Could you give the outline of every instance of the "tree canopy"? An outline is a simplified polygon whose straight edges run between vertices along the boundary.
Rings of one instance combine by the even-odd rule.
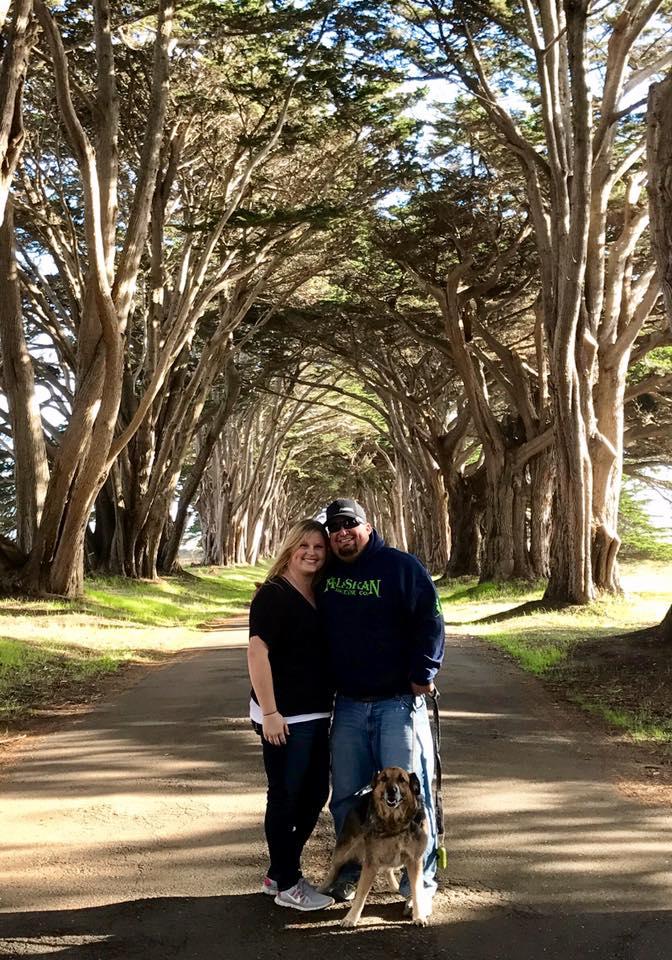
[[[151,10],[132,2],[12,0],[5,15],[0,73],[0,344],[3,362],[2,573],[6,589],[77,596],[86,568],[145,578],[176,568],[182,536],[196,510],[208,563],[251,561],[274,552],[289,519],[316,512],[337,493],[359,497],[390,541],[418,553],[435,572],[452,576],[477,573],[484,579],[547,578],[549,602],[586,602],[600,590],[618,591],[624,475],[664,487],[672,456],[668,216],[664,214],[669,119],[646,95],[670,82],[670,8],[662,2],[392,0],[374,5],[360,0],[197,0],[181,5],[162,0]]]

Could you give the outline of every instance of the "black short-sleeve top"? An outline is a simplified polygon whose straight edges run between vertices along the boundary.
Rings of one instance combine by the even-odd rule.
[[[249,619],[249,636],[259,636],[268,648],[277,708],[285,716],[332,711],[333,689],[330,677],[327,643],[320,615],[304,596],[282,577],[276,577],[262,584],[252,600]],[[257,704],[258,698],[252,689],[252,697]]]

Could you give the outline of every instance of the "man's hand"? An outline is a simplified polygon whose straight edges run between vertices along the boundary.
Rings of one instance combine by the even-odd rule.
[[[427,694],[431,694],[435,689],[433,681],[426,685],[420,685],[415,683],[411,681],[411,685],[412,693],[416,696]]]

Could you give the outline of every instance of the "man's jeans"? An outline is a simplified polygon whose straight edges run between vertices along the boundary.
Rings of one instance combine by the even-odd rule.
[[[371,702],[354,700],[340,695],[336,698],[331,730],[332,796],[330,807],[338,837],[357,791],[369,785],[375,773],[387,766],[398,766],[416,773],[420,780],[423,800],[428,815],[430,834],[424,858],[424,886],[433,893],[436,889],[437,841],[432,783],[434,770],[433,741],[424,697],[414,697],[410,694]],[[338,879],[356,881],[360,869],[352,864],[345,864]],[[401,883],[401,894],[409,896],[408,880],[405,870]]]

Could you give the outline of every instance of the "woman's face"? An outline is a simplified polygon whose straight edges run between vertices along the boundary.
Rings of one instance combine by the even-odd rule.
[[[295,577],[302,577],[308,575],[313,575],[323,567],[326,559],[326,547],[324,537],[317,532],[311,532],[304,535],[299,545],[290,556],[287,569],[289,574]]]

